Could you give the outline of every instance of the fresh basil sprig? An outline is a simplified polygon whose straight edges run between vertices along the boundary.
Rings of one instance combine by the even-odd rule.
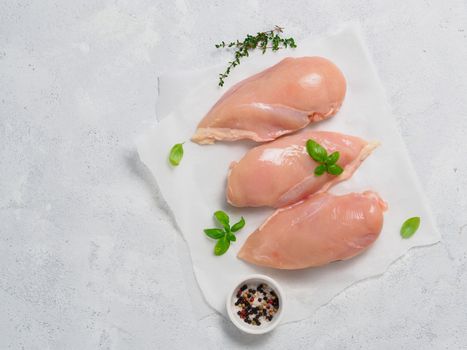
[[[415,233],[418,229],[420,225],[420,217],[414,217],[407,219],[403,224],[400,231],[401,236],[405,239],[409,238],[415,234]]]
[[[171,148],[169,156],[169,162],[174,166],[178,166],[183,157],[184,152],[183,147],[183,143],[177,143]]]
[[[216,228],[204,229],[205,234],[209,237],[218,240],[214,248],[214,254],[217,256],[223,255],[230,247],[230,242],[236,241],[235,233],[242,229],[245,225],[245,221],[243,217],[236,223],[232,226],[230,226],[230,218],[225,212],[221,211],[217,211],[213,214],[217,221],[221,224],[223,228]]]
[[[320,164],[315,168],[314,172],[316,176],[321,176],[326,172],[333,175],[339,175],[343,173],[343,168],[336,164],[340,157],[340,153],[336,151],[328,155],[326,149],[319,144],[315,140],[309,139],[306,144],[306,149],[311,158]]]

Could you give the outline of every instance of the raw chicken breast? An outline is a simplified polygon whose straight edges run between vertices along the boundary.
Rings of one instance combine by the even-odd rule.
[[[213,143],[217,140],[232,141],[243,139],[250,139],[258,142],[271,141],[282,135],[287,134],[303,128],[311,122],[323,120],[337,113],[345,96],[346,84],[343,74],[334,64],[325,58],[317,57],[303,57],[299,58],[287,58],[267,69],[238,83],[225,93],[199,124],[192,141],[202,144],[208,144]]]
[[[277,210],[262,226],[249,236],[237,256],[250,263],[280,269],[300,269],[324,265],[333,261],[349,259],[361,253],[377,239],[381,231],[383,223],[383,211],[387,208],[385,203],[375,192],[365,192],[361,194],[353,193],[341,196],[335,196],[328,193],[320,193],[290,207]]]
[[[335,184],[350,178],[355,170],[377,145],[377,143],[369,143],[357,137],[337,133],[307,130],[294,135],[288,136],[252,149],[237,163],[233,162],[228,176],[227,187],[227,201],[231,204],[238,207],[257,207],[262,206],[281,207],[292,204],[314,193],[325,191]],[[326,173],[320,176],[314,175],[314,169],[319,165],[309,155],[306,150],[306,143],[307,139],[312,139],[324,147],[330,154],[335,151],[339,151],[340,157],[337,163],[344,169],[343,173],[337,176]]]

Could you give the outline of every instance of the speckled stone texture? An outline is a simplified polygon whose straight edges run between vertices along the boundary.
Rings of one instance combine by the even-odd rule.
[[[0,349],[259,349],[459,349],[467,347],[467,8],[466,1],[256,1],[150,1],[146,0],[108,1],[3,0],[0,9]],[[212,44],[280,24],[299,41],[303,36],[319,35],[346,21],[359,21],[394,113],[399,116],[398,123],[443,235],[443,243],[429,248],[415,249],[391,266],[385,275],[352,286],[305,321],[281,326],[270,335],[256,337],[242,334],[230,322],[216,314],[197,320],[183,273],[186,259],[181,263],[178,256],[187,252],[153,180],[137,159],[133,141],[155,118],[157,71],[197,68],[229,60],[229,54],[214,51]]]

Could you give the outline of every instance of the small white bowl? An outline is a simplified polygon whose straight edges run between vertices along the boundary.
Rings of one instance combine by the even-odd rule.
[[[231,293],[228,295],[226,303],[227,312],[230,319],[234,324],[238,328],[246,333],[253,334],[262,334],[272,331],[280,322],[283,314],[284,306],[284,294],[281,288],[276,281],[265,275],[256,274],[245,277],[235,285]],[[279,306],[278,311],[270,322],[262,322],[260,326],[255,326],[244,322],[237,314],[235,304],[237,291],[243,284],[252,285],[255,289],[260,283],[264,283],[270,286],[275,292],[279,300]]]

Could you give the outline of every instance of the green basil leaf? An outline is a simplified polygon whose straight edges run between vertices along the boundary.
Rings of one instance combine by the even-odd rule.
[[[334,152],[330,155],[328,156],[327,161],[326,160],[327,165],[331,165],[336,164],[336,163],[339,159],[340,155],[340,153],[336,151],[337,152]]]
[[[233,233],[229,232],[228,234],[227,232],[227,236],[226,234],[228,240],[231,241],[236,241],[236,237]]]
[[[204,230],[205,234],[211,238],[215,239],[219,239],[223,237],[225,234],[225,233],[222,229],[216,228],[212,228],[214,229],[206,229]]]
[[[323,163],[327,160],[327,153],[326,149],[313,140],[309,139],[306,144],[306,148],[308,153],[314,160],[318,162]]]
[[[320,164],[322,165],[317,166],[314,171],[314,173],[316,176],[320,176],[324,174],[325,173],[327,168],[325,164]]]
[[[400,231],[402,238],[406,239],[411,237],[418,229],[420,225],[420,217],[414,217],[407,219],[403,224]]]
[[[179,143],[177,144],[176,144],[171,148],[169,156],[169,162],[174,166],[178,166],[183,157],[184,152],[183,147],[183,143]]]
[[[220,210],[214,213],[214,215],[218,222],[223,225],[223,226],[227,232],[230,232],[230,228],[229,217],[226,213]]]
[[[243,217],[241,217],[240,221],[239,221],[232,226],[231,230],[232,232],[236,232],[243,228],[245,225],[245,221]]]
[[[338,175],[342,174],[343,170],[343,168],[336,164],[332,164],[334,165],[329,165],[327,168],[328,173],[332,174],[333,175]]]
[[[230,244],[230,242],[225,235],[224,237],[218,240],[214,248],[214,254],[217,256],[223,255],[229,248]]]

